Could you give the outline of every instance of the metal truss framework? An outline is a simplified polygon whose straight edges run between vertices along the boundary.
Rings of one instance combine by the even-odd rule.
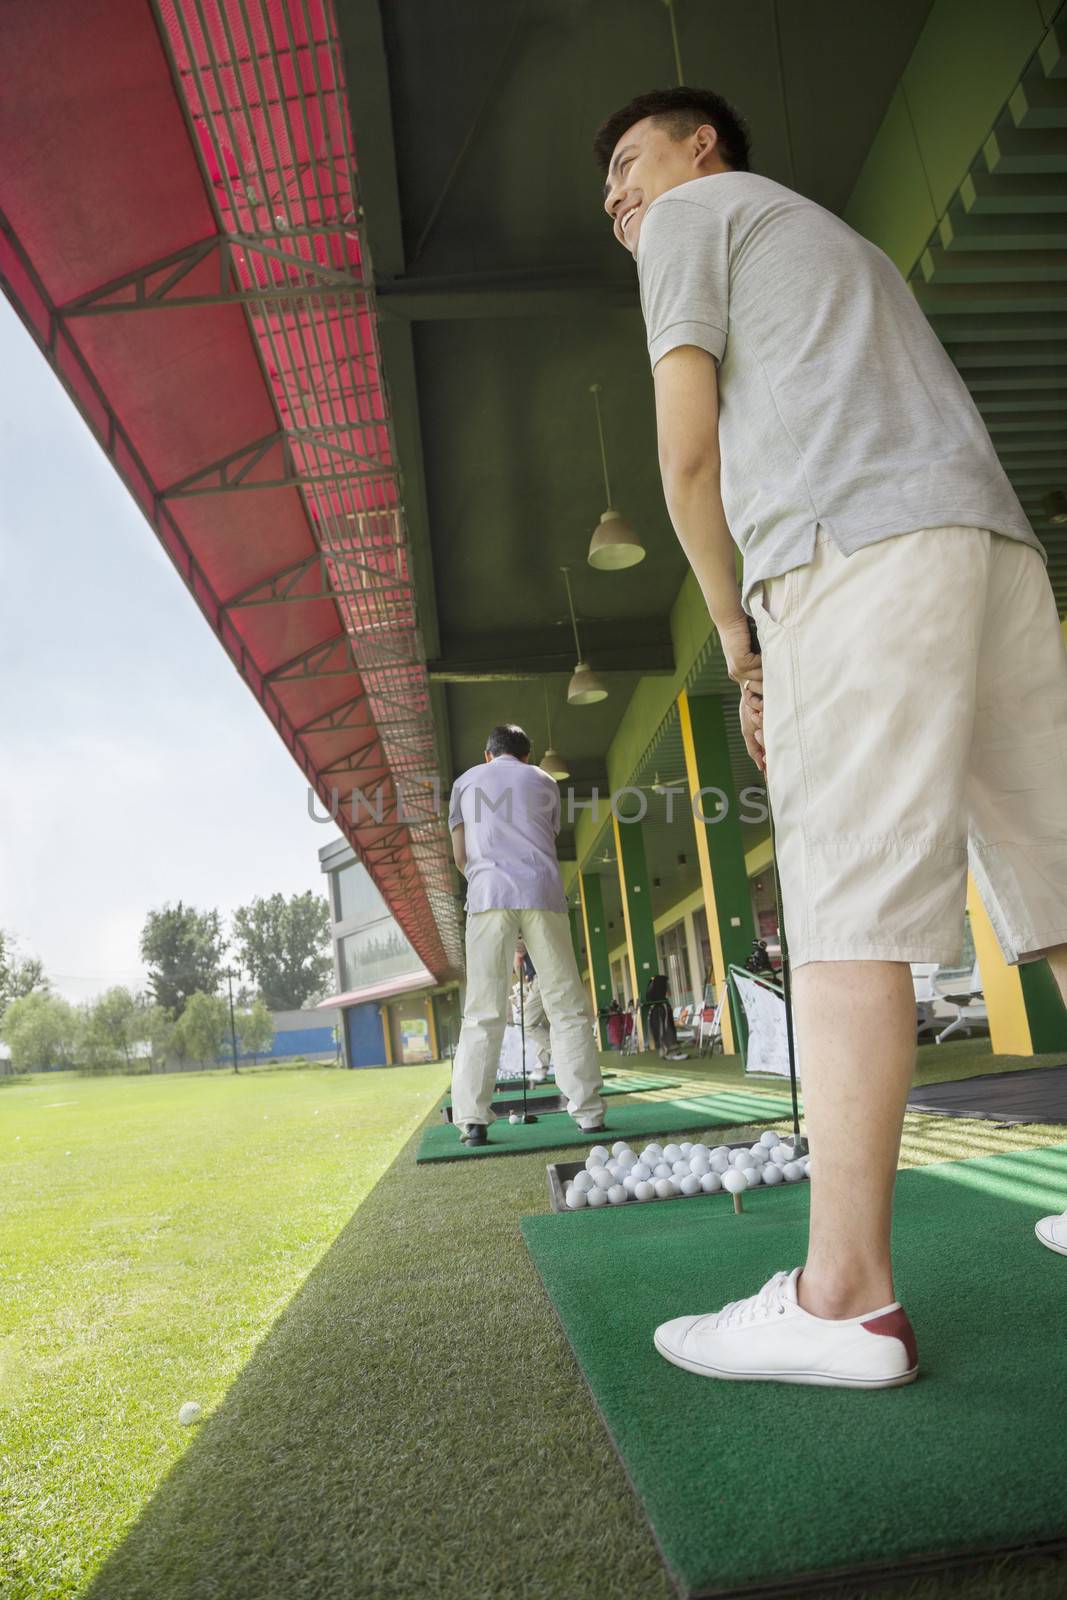
[[[273,693],[315,677],[356,671],[361,686],[330,711],[302,724],[303,735],[351,732],[353,744],[319,766],[319,778],[331,789],[342,779],[377,778],[385,761],[383,828],[360,828],[358,849],[395,915],[431,970],[462,968],[461,937],[443,823],[416,808],[421,786],[438,780],[427,673],[419,639],[394,441],[381,367],[374,295],[361,215],[338,37],[330,0],[152,0],[219,222],[218,234],[77,300],[65,313],[76,316],[240,300],[284,426],[163,491],[165,505],[193,496],[293,487],[302,495],[319,552],[226,599],[226,611],[334,598],[343,617],[347,660],[341,666],[336,640],[269,674]],[[445,962],[428,955],[439,938]]]
[[[152,12],[214,217],[213,231],[69,298],[53,297],[14,226],[0,213],[0,281],[169,554],[197,604],[324,805],[332,810],[427,969],[439,977],[462,970],[462,943],[445,827],[427,797],[439,782],[429,684],[419,632],[392,422],[381,366],[375,296],[362,221],[340,49],[331,0],[152,0]],[[164,485],[157,484],[86,353],[90,327],[167,312],[178,318],[219,317],[219,307],[234,306],[250,333],[277,420],[276,428]],[[292,495],[299,495],[313,549],[297,560],[264,558],[264,575],[233,587],[213,580],[187,519],[196,498],[254,494],[267,530],[292,514]],[[274,665],[270,641],[309,638],[322,619],[322,638]],[[233,570],[256,571],[248,523],[234,516],[232,538],[245,541]],[[354,822],[340,808],[345,787],[373,797]],[[252,633],[244,619],[270,619]],[[263,545],[282,550],[281,534]],[[227,522],[215,523],[225,547]]]

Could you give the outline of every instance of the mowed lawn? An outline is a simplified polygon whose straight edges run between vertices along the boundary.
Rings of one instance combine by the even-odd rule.
[[[356,1071],[316,1068],[94,1080],[61,1073],[3,1082],[0,1092],[0,1589],[6,1600],[74,1595],[122,1535],[196,1431],[178,1425],[178,1407],[188,1399],[213,1407],[304,1279],[447,1085],[448,1068],[439,1065]]]

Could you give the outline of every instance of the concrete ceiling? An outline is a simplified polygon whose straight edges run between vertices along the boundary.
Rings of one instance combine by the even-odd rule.
[[[589,143],[600,120],[636,93],[676,82],[668,13],[660,0],[452,0],[446,5],[379,5],[376,0],[338,0],[363,202],[378,288],[384,364],[396,421],[422,631],[434,675],[439,751],[446,776],[478,761],[488,726],[509,718],[525,722],[539,749],[544,743],[543,680],[548,682],[555,740],[587,778],[597,773],[639,673],[671,669],[666,619],[685,570],[663,503],[657,471],[652,393],[632,260],[611,239]],[[675,1],[685,79],[713,87],[739,106],[753,130],[753,166],[835,210],[842,209],[930,7],[930,0],[822,0],[777,8],[772,0]],[[639,567],[614,575],[594,572],[584,554],[605,501],[589,384],[600,382],[613,500],[640,531],[649,555]],[[570,563],[587,654],[609,667],[610,699],[590,709],[566,709],[564,689],[574,660],[560,565]]]

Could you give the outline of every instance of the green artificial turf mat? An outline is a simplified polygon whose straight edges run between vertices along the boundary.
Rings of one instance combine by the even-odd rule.
[[[867,1393],[765,1383],[717,1382],[681,1371],[658,1356],[651,1342],[656,1323],[755,1292],[772,1273],[803,1260],[809,1192],[805,1185],[748,1194],[740,1218],[718,1197],[694,1198],[688,1205],[644,1206],[523,1218],[521,1230],[669,1567],[686,1595],[736,1594],[813,1578],[856,1577],[931,1559],[1062,1543],[1067,1535],[1067,1368],[1063,1360],[1064,1261],[1034,1239],[1034,1220],[1067,1204],[1067,1144],[1051,1148],[920,1168],[899,1175],[894,1231],[900,1296],[917,1330],[921,1379],[909,1387]]]
[[[779,1097],[743,1091],[729,1091],[712,1094],[695,1094],[683,1100],[641,1101],[610,1105],[602,1133],[583,1133],[569,1117],[551,1113],[532,1125],[513,1125],[503,1118],[490,1125],[487,1145],[470,1148],[461,1142],[456,1125],[441,1122],[432,1124],[425,1130],[416,1159],[419,1163],[473,1159],[584,1145],[590,1147],[598,1142],[734,1126],[752,1121],[771,1122],[789,1114],[789,1103]]]
[[[681,1079],[634,1074],[631,1078],[620,1078],[602,1085],[602,1095],[613,1096],[676,1088],[680,1085]],[[527,1099],[559,1097],[562,1093],[556,1082],[528,1087]],[[497,1089],[493,1100],[512,1100],[521,1103],[522,1097],[521,1083],[510,1082],[506,1090]],[[443,1106],[451,1106],[452,1094],[447,1092],[442,1101]]]

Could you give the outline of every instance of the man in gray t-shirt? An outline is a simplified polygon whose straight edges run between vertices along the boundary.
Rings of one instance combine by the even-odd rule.
[[[918,1371],[914,1332],[893,1294],[890,1223],[897,1153],[916,1046],[911,963],[959,961],[968,862],[1008,963],[1047,959],[1067,996],[1067,660],[1041,551],[968,393],[895,267],[880,250],[807,198],[749,170],[747,129],[732,108],[712,92],[681,88],[644,94],[606,120],[593,142],[615,238],[636,261],[655,394],[659,462],[667,510],[707,603],[731,676],[742,685],[741,716],[747,750],[768,779],[791,960],[807,1129],[815,1163],[807,1262],[725,1313],[677,1318],[656,1330],[655,1345],[668,1360],[703,1375],[868,1387],[907,1384]]]

